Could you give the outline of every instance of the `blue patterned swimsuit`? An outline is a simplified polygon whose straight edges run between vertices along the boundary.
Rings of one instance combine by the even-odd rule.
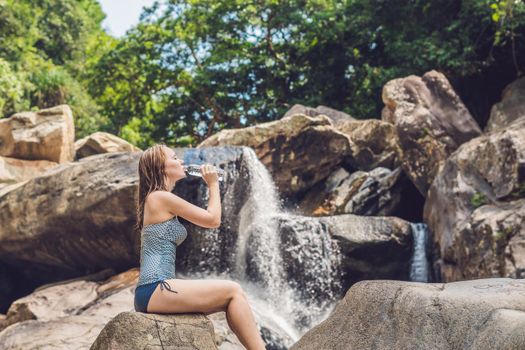
[[[187,236],[187,232],[185,228],[178,220],[176,216],[166,221],[144,226],[141,235],[140,274],[135,293],[134,303],[136,311],[143,312],[147,312],[147,305],[152,295],[158,284],[161,284],[161,290],[164,288],[171,292],[176,293],[165,280],[175,278],[176,247],[182,243]]]

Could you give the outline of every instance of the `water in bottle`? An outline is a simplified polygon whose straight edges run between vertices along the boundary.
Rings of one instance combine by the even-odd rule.
[[[201,170],[201,165],[194,164],[190,164],[183,167],[185,171],[188,175],[202,177]],[[224,177],[224,170],[216,167],[215,168],[217,172],[218,178],[219,181],[223,181]]]

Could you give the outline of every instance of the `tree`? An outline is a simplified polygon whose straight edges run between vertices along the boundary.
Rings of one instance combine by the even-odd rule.
[[[103,32],[101,25],[104,15],[97,0],[44,0],[28,1],[0,0],[0,64],[6,75],[1,78],[0,86],[0,100],[6,101],[0,109],[0,116],[7,116],[22,109],[38,109],[64,103],[71,104],[78,138],[100,129],[108,123],[99,112],[99,107],[87,92],[84,76],[86,68],[92,60],[97,60],[110,45],[104,44],[112,39]]]

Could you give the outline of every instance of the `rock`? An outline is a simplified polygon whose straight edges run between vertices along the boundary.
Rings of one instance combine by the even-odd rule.
[[[340,296],[341,283],[340,256],[337,244],[330,235],[330,229],[318,219],[287,214],[282,214],[274,217],[270,220],[275,220],[276,224],[268,222],[268,226],[275,227],[278,232],[278,240],[274,246],[281,251],[282,262],[274,261],[275,264],[283,265],[283,282],[291,286],[300,296],[303,303],[309,306],[324,305],[325,301],[331,301]],[[257,259],[275,259],[276,253],[270,257],[258,248],[266,244],[261,238],[266,236],[252,233],[248,241],[247,270],[250,276],[255,280],[264,280],[265,275],[272,267]],[[269,288],[276,289],[282,286],[269,285]],[[304,318],[308,316],[309,310],[305,310]]]
[[[283,118],[292,116],[297,114],[301,114],[306,115],[311,117],[315,117],[320,115],[324,115],[328,117],[337,128],[339,124],[343,123],[356,120],[348,114],[334,109],[326,106],[320,105],[315,108],[307,107],[300,104],[296,104],[284,114]]]
[[[349,151],[349,142],[348,137],[336,130],[328,117],[322,115],[313,117],[297,114],[276,121],[260,124],[242,129],[235,129],[223,130],[202,142],[198,148],[224,145],[241,146],[248,146],[254,149],[258,157],[271,173],[274,181],[280,192],[286,195],[290,195],[306,189],[321,180],[327,177]]]
[[[37,319],[43,321],[47,321],[74,314],[80,310],[85,306],[96,300],[98,296],[96,290],[98,284],[94,282],[78,281],[64,285],[60,285],[44,289],[29,295],[14,302],[10,307],[7,314],[5,325],[6,326],[23,321]]]
[[[324,115],[328,116],[336,129],[349,137],[351,149],[345,160],[348,165],[356,169],[368,171],[378,167],[386,167],[392,170],[399,165],[398,157],[399,149],[397,135],[395,127],[390,123],[379,120],[356,120],[347,114],[325,106],[318,106],[316,109],[298,104],[295,104],[283,117],[290,117],[297,114],[301,114],[313,117]]]
[[[101,321],[89,316],[69,316],[58,319],[49,321],[43,321],[31,320],[14,324],[0,332],[0,341],[3,350],[27,350],[50,349],[62,350],[79,349],[88,349],[102,328]]]
[[[350,214],[370,216],[386,216],[391,214],[399,204],[401,199],[400,195],[402,188],[402,173],[400,167],[393,171],[386,168],[376,168],[370,172],[358,171],[350,174],[343,168],[339,168],[324,181],[319,183],[306,193],[299,203],[299,208],[304,215],[313,216],[321,216],[345,214]]]
[[[132,312],[125,312],[118,315],[108,323],[100,333],[90,349],[95,350],[111,349],[112,350],[143,349],[168,346],[175,349],[217,349],[214,340],[214,332],[212,323],[203,315],[182,314],[176,315],[170,315],[148,314]]]
[[[4,188],[5,186],[14,184],[28,180],[38,176],[44,173],[49,169],[55,167],[58,163],[45,160],[25,160],[0,156],[0,188]]]
[[[118,271],[137,265],[139,260],[138,235],[132,228],[135,222],[135,198],[138,183],[137,166],[140,153],[112,153],[83,158],[78,162],[62,164],[10,191],[0,196],[0,261],[15,266],[22,271],[25,276],[32,279],[36,285],[79,276],[111,267]]]
[[[292,346],[290,350],[327,349],[337,350],[360,349],[442,349],[521,349],[525,348],[525,281],[508,279],[483,279],[443,284],[430,284],[394,281],[362,281],[353,286],[339,303],[333,313],[323,322],[306,333],[297,343]]]
[[[61,105],[52,108],[41,110],[37,112],[24,112],[15,114],[11,117],[0,120],[0,155],[8,157],[30,160],[46,160],[54,162],[61,163],[73,161],[75,153],[74,146],[75,133],[71,109],[66,105]]]
[[[412,255],[412,233],[410,223],[394,217],[365,217],[348,214],[315,218],[286,214],[282,214],[271,219],[277,222],[276,229],[279,233],[279,240],[277,244],[281,252],[284,275],[284,280],[298,291],[303,302],[310,305],[323,305],[326,301],[330,302],[340,296],[341,290],[345,290],[355,283],[365,279],[408,279],[410,259]],[[264,258],[265,254],[257,254],[256,251],[266,243],[257,240],[262,236],[252,233],[250,235],[247,254],[247,271],[252,279],[261,280],[253,276],[263,275],[266,271],[258,271],[256,267],[261,268],[264,264],[255,262],[256,257]],[[272,228],[274,224],[268,220],[267,225]],[[262,228],[251,227],[252,231]]]
[[[245,350],[244,346],[240,342],[237,337],[232,331],[228,325],[225,312],[219,312],[206,316],[212,322],[215,334],[215,344],[218,345],[219,350]]]
[[[11,302],[15,297],[15,293],[17,292],[16,283],[16,278],[9,267],[2,263],[0,263],[0,286],[2,286],[0,289],[0,313],[2,314],[6,312]],[[0,330],[4,328],[5,324],[2,319],[0,322]],[[5,320],[5,314],[4,317]]]
[[[345,158],[344,163],[349,167],[360,170],[369,171],[379,167],[384,167],[393,170],[401,165],[399,160],[400,148],[396,128],[393,124],[379,120],[356,120],[352,121],[341,122],[337,127],[338,130],[346,135],[350,138],[350,152]]]
[[[442,170],[436,177],[429,191],[424,210],[424,218],[433,234],[437,255],[442,258],[437,261],[443,281],[451,281],[487,277],[525,277],[525,181],[523,169],[525,169],[525,117],[517,120],[505,129],[476,138],[463,145],[448,158]]]
[[[96,132],[75,142],[76,159],[82,158],[97,154],[116,152],[136,152],[141,150],[125,140],[111,134],[104,132]]]
[[[424,197],[434,178],[441,168],[447,157],[462,144],[481,134],[481,130],[444,75],[435,71],[426,72],[422,77],[413,76],[392,80],[384,86],[382,96],[385,107],[383,111],[382,119],[395,125],[400,142],[400,157],[402,168]]]
[[[0,332],[0,343],[3,349],[31,349],[52,348],[60,350],[79,349],[89,349],[106,323],[121,312],[127,312],[133,309],[134,288],[138,278],[138,269],[132,269],[102,282],[93,282],[79,280],[67,283],[59,284],[43,288],[15,302],[8,312],[6,320],[10,325]]]
[[[525,77],[523,77],[506,86],[502,93],[502,100],[492,107],[490,115],[485,131],[488,132],[499,130],[507,126],[517,119],[525,116]]]
[[[341,266],[344,291],[358,281],[373,279],[392,279],[409,280],[409,266],[412,253],[412,232],[410,223],[396,217],[366,217],[346,214],[319,218],[320,223],[327,227],[331,237],[337,241],[341,255]]]

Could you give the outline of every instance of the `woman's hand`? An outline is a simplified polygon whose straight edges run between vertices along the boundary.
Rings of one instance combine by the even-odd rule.
[[[217,184],[218,182],[218,176],[216,168],[213,165],[209,164],[205,164],[201,166],[201,171],[202,177],[208,186],[209,187],[213,184]]]

